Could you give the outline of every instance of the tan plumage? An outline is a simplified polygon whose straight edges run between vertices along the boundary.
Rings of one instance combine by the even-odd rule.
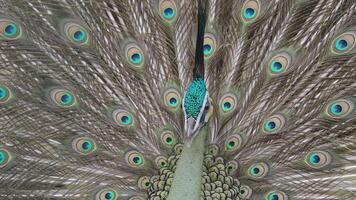
[[[189,157],[187,143],[195,144],[202,140],[204,144],[203,164],[198,166],[202,174],[195,174],[202,181],[200,198],[205,199],[266,199],[270,200],[293,199],[355,199],[356,106],[356,46],[356,3],[352,0],[286,0],[206,1],[203,77],[208,91],[207,104],[189,105],[189,85],[196,80],[196,52],[199,8],[204,8],[204,1],[175,0],[0,0],[0,199],[166,199],[177,184],[172,183],[183,175],[180,160],[191,162],[194,170],[195,159]],[[186,131],[188,106],[198,106],[203,117],[196,133],[196,142]],[[207,138],[199,137],[206,130]],[[172,194],[169,199],[180,199]],[[205,124],[203,118],[210,121]]]

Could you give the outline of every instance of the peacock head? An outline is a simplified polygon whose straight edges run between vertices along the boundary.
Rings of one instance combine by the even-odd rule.
[[[185,124],[184,128],[190,142],[201,128],[207,123],[213,112],[213,108],[209,96],[204,80],[200,78],[196,78],[189,86],[185,92],[183,102],[182,104],[185,117]]]

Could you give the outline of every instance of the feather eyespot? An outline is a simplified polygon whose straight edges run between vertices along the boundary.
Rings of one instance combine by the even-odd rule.
[[[174,146],[174,152],[177,154],[181,154],[183,150],[183,145],[182,144],[178,144]]]
[[[149,177],[147,176],[143,176],[138,179],[138,183],[137,183],[139,188],[142,190],[148,190],[151,186],[152,184]]]
[[[268,66],[269,71],[271,75],[277,75],[282,73],[286,71],[289,67],[291,63],[291,56],[287,53],[284,52],[276,55],[270,59]]]
[[[0,85],[0,104],[4,104],[8,102],[12,99],[13,95],[12,97],[12,91],[6,86],[2,85],[1,87]]]
[[[240,135],[236,134],[237,135],[233,135],[229,136],[225,142],[225,150],[230,152],[235,151],[241,147],[242,143],[242,139]]]
[[[354,32],[347,32],[342,34],[335,39],[334,40],[332,44],[332,48],[331,49],[333,53],[338,54],[344,54],[349,52],[354,48],[356,39],[356,33]]]
[[[6,149],[5,148],[1,148],[0,151],[0,169],[7,167],[12,160],[12,156],[10,152]]]
[[[98,200],[117,200],[118,198],[118,194],[115,190],[108,188],[109,189],[104,189],[99,191],[98,193],[97,191],[96,198]]]
[[[222,113],[226,113],[226,114],[231,112],[236,109],[237,99],[237,98],[234,94],[230,93],[226,94],[221,98],[219,105],[220,105],[220,109],[224,112]]]
[[[173,147],[176,143],[176,139],[174,133],[171,131],[168,130],[164,131],[161,135],[161,141],[165,146],[169,147]]]
[[[112,117],[115,123],[120,126],[123,127],[128,127],[132,126],[134,122],[132,114],[127,111],[121,109],[117,109],[112,112]]]
[[[166,157],[162,156],[157,156],[155,159],[155,163],[158,168],[160,168],[168,166],[168,161]]]
[[[249,186],[245,185],[242,185],[240,188],[239,196],[240,198],[249,199],[252,195],[252,190]]]
[[[326,166],[331,163],[331,155],[328,153],[324,151],[313,151],[309,153],[308,153],[305,158],[305,161],[308,166],[315,169],[319,169]]]
[[[265,200],[288,200],[288,196],[283,192],[279,191],[270,191],[270,193],[269,191],[265,197]]]
[[[207,60],[213,56],[216,50],[217,44],[216,39],[214,35],[209,33],[206,33],[204,37],[203,49],[204,59]]]
[[[7,19],[0,19],[0,32],[1,38],[8,40],[15,40],[19,38],[22,34],[22,30],[20,25],[17,23],[11,20]]]
[[[236,161],[232,160],[233,161],[229,161],[226,165],[226,169],[227,173],[231,176],[235,174],[238,168],[238,163]]]
[[[74,44],[77,45],[81,46],[86,45],[89,43],[89,38],[88,33],[86,29],[80,25],[75,23],[69,22],[64,25],[64,29],[66,37]]]
[[[256,164],[254,164],[249,167],[248,171],[248,175],[253,178],[259,179],[264,177],[268,174],[269,168],[267,164],[262,162]]]
[[[129,43],[125,48],[125,55],[128,63],[133,67],[137,69],[143,67],[144,63],[144,54],[142,50],[139,46],[134,43]]]
[[[87,155],[91,154],[95,152],[97,148],[95,141],[93,139],[86,137],[81,137],[74,139],[72,142],[72,148],[78,153],[83,155]]]
[[[174,111],[178,109],[180,107],[181,101],[181,97],[179,91],[175,89],[169,89],[165,91],[163,95],[164,103],[165,106],[169,109]]]
[[[77,104],[77,100],[73,93],[68,90],[64,89],[53,89],[50,93],[51,98],[53,102],[57,105],[61,107],[68,108],[73,107]]]
[[[213,156],[217,156],[219,152],[219,147],[217,146],[218,145],[213,144],[209,145],[209,146],[207,150],[207,153]]]
[[[177,17],[177,7],[174,1],[172,0],[161,0],[159,6],[159,14],[162,20],[164,21],[166,25],[172,25],[175,21]]]
[[[281,115],[277,114],[270,117],[266,120],[265,120],[263,128],[263,132],[270,134],[274,134],[279,132],[283,127],[285,123],[285,118]]]
[[[135,168],[138,168],[143,166],[145,162],[143,155],[137,151],[133,150],[128,152],[127,152],[125,156],[125,160],[128,165]]]
[[[260,2],[257,0],[248,0],[250,1],[246,1],[243,5],[241,15],[242,15],[242,19],[247,23],[249,23],[253,21],[259,16],[260,12]]]
[[[344,99],[339,99],[328,104],[327,108],[326,109],[327,116],[332,117],[330,118],[338,119],[343,118],[349,115],[354,109],[354,104],[352,101]]]

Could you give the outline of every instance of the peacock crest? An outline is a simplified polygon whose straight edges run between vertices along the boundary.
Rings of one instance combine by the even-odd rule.
[[[112,200],[200,200],[295,200],[355,200],[356,178],[356,1],[349,0],[160,0],[0,0],[0,199],[32,200],[47,199]]]

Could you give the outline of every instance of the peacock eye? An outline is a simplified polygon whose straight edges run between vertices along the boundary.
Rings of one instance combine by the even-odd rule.
[[[229,136],[225,142],[225,150],[230,152],[235,151],[240,148],[242,143],[242,139],[240,135],[236,134],[237,135],[233,135]]]
[[[281,115],[274,115],[265,120],[264,125],[263,131],[266,133],[273,134],[279,132],[282,127],[283,129],[284,123],[285,125],[285,120],[283,116]]]
[[[146,190],[150,188],[152,184],[150,181],[150,178],[147,176],[143,176],[138,179],[138,183],[137,183],[139,188],[142,190]]]
[[[91,154],[96,151],[97,147],[96,148],[96,144],[93,139],[86,137],[81,137],[74,139],[72,142],[72,148],[77,152],[83,155],[87,155]]]
[[[167,25],[172,25],[175,21],[177,17],[177,8],[175,2],[172,0],[161,0],[159,6],[159,14],[162,19],[165,23]]]
[[[126,153],[125,158],[126,163],[130,166],[136,168],[142,167],[144,164],[144,158],[142,154],[137,151],[133,150],[134,151],[130,151]]]
[[[4,104],[8,102],[12,99],[12,92],[8,87],[3,85],[4,86],[0,86],[0,104]]]
[[[269,169],[268,165],[265,163],[261,162],[261,163],[254,164],[249,167],[248,172],[249,176],[253,178],[257,178],[257,179],[265,177],[268,173]]]
[[[1,148],[0,151],[0,169],[3,168],[7,167],[12,160],[12,158],[11,153],[7,150],[3,148]]]
[[[124,110],[120,109],[117,109],[112,112],[112,117],[115,123],[120,126],[123,127],[131,127],[129,126],[133,125],[133,115],[128,112]]]
[[[206,33],[204,37],[204,41],[203,48],[204,59],[207,60],[212,57],[215,52],[217,45],[216,39],[214,35],[210,33]]]
[[[242,8],[242,17],[244,20],[244,21],[248,23],[253,21],[259,16],[260,12],[260,2],[257,0],[250,0],[245,2]]]
[[[208,104],[206,104],[204,109],[205,111],[209,111],[210,107],[210,105]]]
[[[19,25],[15,22],[11,20],[7,19],[0,19],[0,32],[1,38],[8,40],[13,40],[18,39],[21,35],[22,33],[21,26]]]
[[[245,199],[249,199],[252,195],[252,190],[249,186],[245,185],[242,185],[240,188],[240,190],[239,197]]]
[[[328,104],[326,113],[329,117],[337,119],[345,117],[349,115],[354,109],[354,104],[352,101],[344,99],[339,99]]]
[[[127,45],[125,49],[125,53],[127,61],[130,65],[137,69],[143,67],[144,63],[144,54],[141,48],[137,45],[133,43],[131,43]]]
[[[268,192],[265,199],[268,200],[288,200],[288,196],[283,192],[279,191],[272,191]]]
[[[350,52],[354,47],[355,46],[356,34],[355,32],[347,32],[342,34],[335,39],[334,40],[332,44],[332,52],[336,54],[344,54]]]
[[[283,52],[285,53],[282,53],[278,54],[270,59],[269,64],[269,71],[271,75],[275,75],[280,74],[284,72],[290,67],[291,61],[291,56],[287,53]]]
[[[178,109],[180,104],[181,104],[181,97],[179,91],[175,89],[169,89],[165,91],[163,95],[164,100],[164,104],[168,109],[173,110],[173,111]]]
[[[50,93],[51,98],[54,103],[59,106],[62,107],[68,108],[73,107],[76,105],[77,101],[73,93],[68,90],[64,89],[53,89]]]
[[[98,200],[117,200],[118,198],[118,194],[115,190],[111,189],[105,189],[101,190],[97,193],[96,198]]]
[[[156,166],[159,168],[166,167],[168,165],[168,161],[166,157],[162,156],[157,156],[155,159]]]
[[[173,147],[176,143],[176,139],[173,133],[174,132],[172,132],[168,130],[166,131],[164,131],[161,135],[161,141],[165,146],[169,147]]]
[[[229,113],[235,109],[236,107],[237,99],[236,95],[235,95],[231,93],[227,93],[229,94],[225,94],[221,99],[219,105],[220,103],[220,107],[224,114],[225,113]]]
[[[306,155],[305,160],[306,164],[312,168],[319,169],[326,166],[331,163],[331,158],[330,154],[324,151],[312,151]]]
[[[81,46],[86,45],[89,43],[89,39],[88,35],[87,30],[80,25],[75,23],[70,22],[65,24],[64,28],[66,36],[72,43]]]
[[[230,161],[226,164],[227,172],[230,176],[234,175],[236,172],[238,168],[238,163],[236,161],[232,160],[233,161]]]

